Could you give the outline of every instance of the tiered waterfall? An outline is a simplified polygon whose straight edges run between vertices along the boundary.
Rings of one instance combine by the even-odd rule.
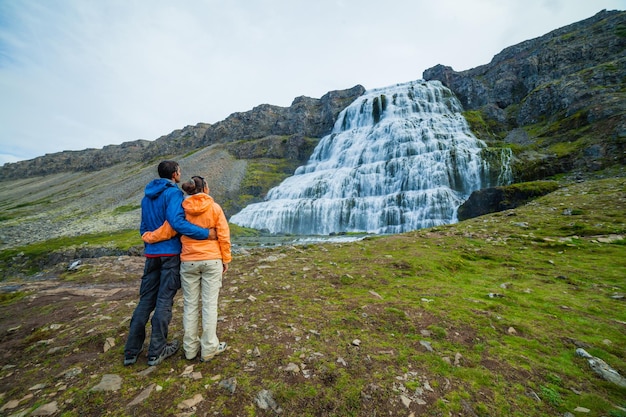
[[[462,113],[462,106],[452,92],[437,81],[416,81],[368,91],[340,114],[331,134],[321,139],[306,165],[298,168],[295,173],[269,192],[264,202],[249,205],[230,219],[231,223],[272,232],[305,235],[322,235],[345,232],[396,233],[456,222],[457,209],[473,191],[498,184],[489,184],[489,165],[480,155],[487,145],[472,134]]]

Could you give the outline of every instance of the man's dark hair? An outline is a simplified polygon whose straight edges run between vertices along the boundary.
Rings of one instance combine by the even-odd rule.
[[[173,174],[177,172],[179,168],[179,164],[175,161],[170,160],[166,160],[161,162],[158,166],[158,171],[160,178],[170,179],[171,181]]]

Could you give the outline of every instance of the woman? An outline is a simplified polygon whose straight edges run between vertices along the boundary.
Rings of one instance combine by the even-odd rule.
[[[181,240],[182,246],[180,271],[184,302],[183,323],[184,330],[183,347],[187,360],[194,360],[200,352],[200,361],[207,361],[226,350],[227,344],[219,341],[216,331],[217,323],[217,309],[219,293],[222,283],[222,277],[227,271],[232,258],[231,254],[230,233],[228,223],[221,207],[208,195],[209,189],[205,179],[195,175],[191,180],[182,184],[182,188],[188,195],[182,203],[186,219],[192,223],[205,228],[215,228],[217,232],[217,240],[198,240],[182,235]],[[142,239],[149,244],[172,237],[177,234],[166,221],[160,228],[152,232],[147,232],[142,235]],[[202,337],[198,335],[199,298],[202,297]]]

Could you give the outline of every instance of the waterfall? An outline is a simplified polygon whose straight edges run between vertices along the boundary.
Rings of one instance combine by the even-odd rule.
[[[487,145],[472,134],[462,113],[462,106],[453,93],[438,81],[426,82],[421,80],[378,89],[369,90],[340,113],[331,133],[321,139],[306,165],[299,167],[293,175],[269,191],[264,202],[249,205],[230,219],[233,224],[259,229],[266,229],[273,233],[286,233],[302,235],[322,235],[345,232],[396,233],[457,222],[457,208],[472,192],[487,186],[489,166],[479,155]]]

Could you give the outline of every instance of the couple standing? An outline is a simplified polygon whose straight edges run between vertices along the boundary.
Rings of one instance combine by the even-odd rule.
[[[129,333],[124,352],[124,365],[134,364],[142,350],[146,334],[146,325],[152,311],[150,344],[148,350],[148,365],[157,365],[180,349],[178,341],[167,343],[168,328],[172,317],[173,299],[182,282],[184,305],[183,323],[184,331],[183,346],[186,358],[191,360],[200,355],[201,361],[209,360],[226,349],[226,343],[220,343],[216,333],[217,319],[217,303],[223,275],[228,269],[228,265],[231,260],[229,227],[221,207],[208,195],[209,189],[204,178],[196,176],[181,186],[189,196],[186,200],[177,185],[180,181],[181,173],[179,164],[174,161],[162,161],[158,167],[159,178],[148,183],[141,205],[142,211],[140,231],[145,244],[145,265],[140,287],[140,299],[131,319]],[[199,301],[202,297],[202,337],[198,336]]]

